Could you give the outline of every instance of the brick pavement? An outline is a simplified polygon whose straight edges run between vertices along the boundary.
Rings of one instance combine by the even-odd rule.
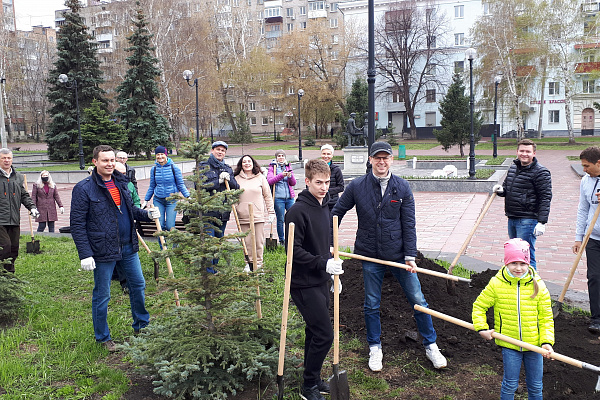
[[[574,163],[566,159],[567,155],[578,155],[580,150],[557,150],[547,151],[541,150],[536,154],[541,163],[551,170],[553,181],[553,196],[549,222],[545,234],[537,240],[538,271],[547,282],[556,284],[551,291],[554,296],[558,295],[575,257],[570,250],[573,241],[580,179],[569,166]],[[487,193],[464,193],[418,192],[414,194],[416,203],[418,246],[421,251],[429,253],[443,253],[449,255],[451,260],[466,238],[488,198]],[[498,266],[502,266],[503,243],[507,238],[507,220],[504,214],[504,199],[496,198],[482,222],[464,255],[480,262],[487,262]],[[343,220],[340,231],[340,246],[353,246],[357,224],[354,209]],[[567,301],[570,295],[585,295],[587,290],[585,256],[580,263],[567,296]],[[65,206],[65,215],[59,215],[57,227],[69,225],[68,221],[72,184],[59,184],[59,193]],[[253,144],[248,146],[232,146],[229,151],[229,155],[239,155],[243,153],[260,154],[273,154],[274,150],[254,150],[258,147],[265,147],[265,144]],[[458,149],[451,149],[449,153],[444,152],[439,146],[431,150],[409,151],[409,157],[424,155],[458,154]],[[21,228],[24,233],[29,231],[26,212],[22,210],[22,221]],[[303,150],[304,158],[317,157],[320,152],[313,150]],[[141,198],[147,189],[149,180],[139,181]],[[499,150],[500,155],[514,155],[515,151]],[[236,225],[232,222],[228,224],[227,232],[233,232]],[[28,176],[29,188],[38,177]],[[406,161],[395,161],[394,166],[404,165]],[[491,154],[491,151],[484,151],[479,154]],[[265,225],[267,236],[270,227]],[[34,221],[34,230],[38,227]]]

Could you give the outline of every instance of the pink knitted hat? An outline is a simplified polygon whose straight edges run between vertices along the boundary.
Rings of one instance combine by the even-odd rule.
[[[530,258],[529,243],[519,238],[513,238],[515,239],[510,239],[504,243],[504,264],[506,265],[512,262],[523,262],[530,265]]]

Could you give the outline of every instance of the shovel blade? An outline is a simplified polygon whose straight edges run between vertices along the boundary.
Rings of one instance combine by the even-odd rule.
[[[154,278],[158,283],[159,277],[159,264],[158,260],[154,260]]]
[[[328,381],[330,388],[330,396],[332,400],[350,400],[349,387],[348,379],[347,374],[345,370],[338,372],[338,368],[334,368],[334,374],[330,377]]]
[[[563,303],[559,301],[557,301],[552,305],[553,317],[555,319],[559,316],[560,312],[562,309]]]
[[[456,296],[457,295],[456,288],[456,282],[454,281],[447,280],[446,283],[447,289],[447,293],[452,296]]]
[[[40,253],[40,245],[39,240],[34,240],[30,242],[27,242],[26,247],[26,252],[28,253],[32,253],[36,254]]]
[[[278,393],[277,398],[278,400],[282,400],[283,399],[284,391],[284,377],[281,375],[277,375],[277,379]]]
[[[266,239],[266,248],[269,250],[273,250],[277,249],[278,243],[277,239],[273,239],[272,237]]]

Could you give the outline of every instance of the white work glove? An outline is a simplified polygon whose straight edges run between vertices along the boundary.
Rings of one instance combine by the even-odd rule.
[[[497,184],[493,186],[492,191],[495,193],[500,194],[504,192],[502,185],[498,184]]]
[[[64,214],[64,207],[60,207],[59,209],[61,214]]]
[[[153,207],[153,208],[148,209],[148,215],[150,219],[159,219],[160,217],[160,212],[158,208],[157,207]]]
[[[269,223],[273,223],[275,221],[276,217],[274,214],[270,214],[268,215]]]
[[[85,271],[91,271],[95,269],[96,267],[95,262],[93,257],[87,257],[89,258],[82,259],[81,262],[81,269]]]
[[[538,222],[535,227],[533,233],[534,236],[540,236],[544,234],[545,230],[545,224],[540,223]]]
[[[35,218],[39,217],[40,215],[39,210],[38,212],[37,208],[32,208],[30,211],[30,215]]]
[[[330,290],[332,294],[333,292],[334,294],[334,276],[336,275],[331,275],[332,283]],[[340,278],[339,280],[339,292],[341,295],[342,291],[342,282]]]
[[[141,208],[144,209],[146,208],[147,202],[148,201],[143,201],[141,204]]]
[[[327,261],[326,270],[326,272],[331,275],[340,275],[344,273],[344,271],[342,268],[342,260],[336,260],[332,258]]]
[[[223,183],[225,180],[230,181],[230,175],[229,173],[224,171],[225,172],[221,172],[219,176],[219,183]]]

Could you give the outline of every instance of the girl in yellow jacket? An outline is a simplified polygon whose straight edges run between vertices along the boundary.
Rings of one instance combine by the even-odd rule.
[[[544,357],[550,358],[554,341],[554,325],[549,291],[537,273],[530,265],[529,244],[520,238],[507,240],[504,245],[504,266],[491,280],[475,301],[473,306],[472,317],[475,330],[487,340],[492,340],[492,332],[496,331],[507,336],[544,348],[549,352]],[[525,364],[526,381],[529,400],[542,400],[543,359],[541,354],[524,349],[503,341],[496,339],[496,343],[502,348],[504,372],[500,396],[501,400],[512,400],[518,386],[521,364]],[[486,312],[490,307],[494,307],[494,329],[489,329],[486,319]]]

